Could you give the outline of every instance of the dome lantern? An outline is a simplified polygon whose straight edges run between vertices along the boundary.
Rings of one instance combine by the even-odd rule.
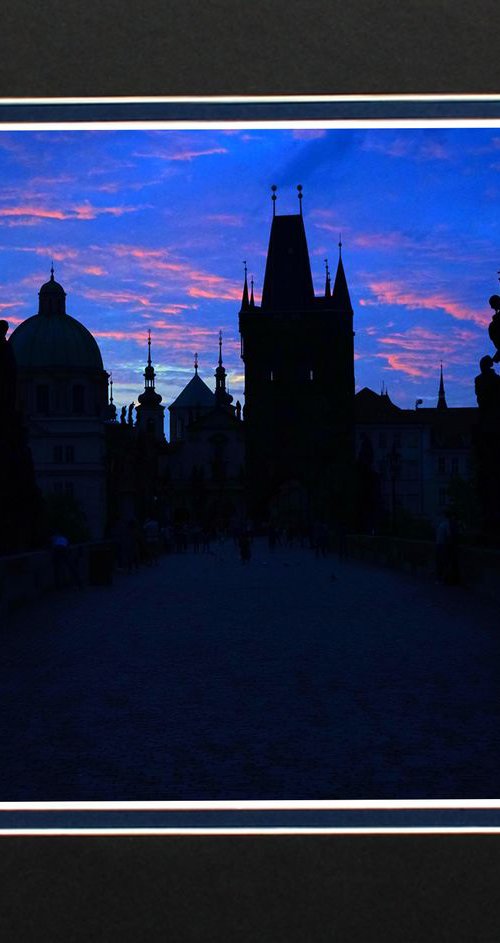
[[[44,316],[57,316],[66,314],[66,294],[63,288],[54,278],[54,268],[52,263],[51,268],[51,272],[49,281],[43,284],[39,292],[39,307],[38,314]]]

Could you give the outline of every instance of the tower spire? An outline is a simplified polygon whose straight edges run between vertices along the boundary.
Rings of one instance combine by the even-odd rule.
[[[226,391],[226,377],[227,375],[222,360],[222,329],[219,332],[219,354],[218,365],[215,372],[216,386],[215,393],[216,405],[227,407],[232,401],[232,396]]]
[[[327,258],[324,260],[325,264],[326,273],[325,288],[325,298],[331,298],[331,287],[330,272]]]
[[[248,284],[247,277],[247,261],[245,260],[243,261],[244,269],[244,284],[242,298],[241,309],[246,310],[249,306]]]
[[[194,367],[195,373],[197,376],[198,370],[198,354],[199,353],[195,352],[194,359]]]
[[[152,330],[148,329],[148,365],[150,368],[152,363],[151,360],[151,331]]]
[[[50,277],[50,281],[54,282],[54,270],[53,259],[51,262]]]
[[[440,380],[438,396],[437,409],[442,410],[447,408],[447,405],[445,393],[443,373],[443,365],[441,360],[440,369]]]
[[[250,306],[253,307],[255,306],[254,297],[254,280],[252,275],[251,280],[251,289],[250,302]]]
[[[342,237],[339,233],[339,256],[336,275],[332,293],[332,305],[335,309],[352,315],[352,307],[346,278],[343,264],[342,253]]]
[[[272,195],[271,200],[272,198],[273,208],[273,218],[274,218],[276,214],[275,209],[276,211],[276,201],[277,197],[276,196],[277,186],[273,184],[271,187]]]
[[[109,401],[110,405],[113,405],[113,380],[112,373],[111,371],[109,376],[110,386],[110,399]]]

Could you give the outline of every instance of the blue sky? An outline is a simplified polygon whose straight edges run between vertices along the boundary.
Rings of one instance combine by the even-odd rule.
[[[480,356],[492,352],[486,329],[491,315],[487,298],[498,290],[497,271],[500,267],[500,129],[444,129],[163,131],[0,131],[0,217],[1,315],[13,326],[37,311],[37,294],[54,258],[55,275],[67,292],[67,310],[95,333],[107,371],[113,372],[116,405],[129,404],[142,390],[149,327],[158,388],[168,406],[192,375],[194,352],[198,351],[201,376],[213,387],[219,328],[224,332],[224,359],[233,396],[243,398],[243,366],[239,356],[238,313],[245,258],[255,281],[256,299],[260,298],[271,219],[270,185],[278,185],[277,213],[297,212],[296,184],[304,185],[303,208],[316,292],[324,290],[324,258],[334,273],[342,231],[343,258],[355,314],[356,386],[379,390],[383,381],[397,404],[411,407],[419,396],[427,406],[436,403],[440,359],[444,364],[448,405],[474,405],[473,380]]]

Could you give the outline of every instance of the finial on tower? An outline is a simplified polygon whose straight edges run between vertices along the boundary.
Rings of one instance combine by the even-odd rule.
[[[50,281],[54,281],[54,270],[53,259],[51,262],[50,277]]]
[[[302,217],[302,204],[303,194],[302,192],[303,188],[301,184],[299,184],[300,185],[297,185],[298,196],[299,202],[300,214]]]
[[[271,187],[272,195],[271,200],[272,198],[273,206],[273,217],[275,216],[276,202],[277,197],[276,196],[277,186],[273,184]]]
[[[254,299],[254,279],[252,275],[251,278],[251,285],[250,306],[254,307],[255,304]]]
[[[339,250],[339,259],[341,259],[342,255],[342,235],[343,234],[339,233],[339,240],[338,244]]]
[[[199,373],[198,372],[198,354],[199,353],[195,352],[194,359],[194,366],[195,374]]]
[[[219,366],[222,366],[222,330],[220,330],[219,333],[219,362],[218,360]]]
[[[330,298],[331,296],[331,291],[330,272],[327,258],[324,260],[325,264],[326,273],[325,290],[325,297]]]
[[[152,330],[148,329],[148,366],[151,366],[151,331]]]
[[[110,391],[110,405],[113,405],[113,380],[112,373],[111,371],[109,375]]]

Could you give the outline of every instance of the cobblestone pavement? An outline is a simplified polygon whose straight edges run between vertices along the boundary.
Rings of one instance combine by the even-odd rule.
[[[0,800],[123,800],[271,798],[490,798],[500,796],[500,627],[495,606],[460,589],[432,585],[399,573],[329,558],[317,560],[308,548],[270,551],[264,541],[255,541],[251,563],[242,566],[231,542],[216,547],[214,553],[173,555],[132,575],[118,574],[113,586],[61,592],[14,614],[2,640],[0,746]]]

